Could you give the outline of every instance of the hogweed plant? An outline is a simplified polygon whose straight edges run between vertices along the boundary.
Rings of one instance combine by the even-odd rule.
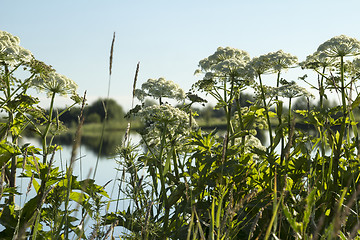
[[[296,57],[281,50],[252,58],[243,50],[219,47],[214,53],[200,61],[197,72],[201,77],[187,94],[175,83],[164,78],[150,79],[136,90],[137,70],[132,93],[142,103],[132,108],[126,116],[139,119],[144,124],[140,130],[141,142],[134,144],[128,138],[118,149],[119,172],[123,173],[121,179],[116,179],[119,189],[117,199],[107,199],[107,193],[91,179],[79,181],[72,173],[74,156],[64,173],[54,166],[55,153],[60,147],[53,144],[53,137],[63,128],[58,118],[63,112],[58,113],[53,110],[56,95],[72,96],[75,105],[86,99],[77,96],[75,83],[40,61],[36,60],[29,51],[20,47],[18,38],[6,32],[0,32],[1,95],[0,104],[3,115],[0,132],[1,194],[2,205],[0,219],[3,229],[1,233],[4,238],[35,238],[67,239],[71,237],[81,239],[98,239],[115,238],[114,229],[121,228],[121,237],[125,239],[359,239],[360,145],[357,124],[360,101],[357,84],[360,76],[360,41],[343,35],[332,38],[320,45],[315,52],[299,63]],[[193,104],[206,102],[197,92],[204,93],[218,101],[215,108],[223,108],[226,118],[226,131],[204,130],[195,123]],[[26,93],[31,87],[45,92],[51,100],[48,114],[38,107],[39,101]],[[27,190],[23,205],[15,205],[20,193],[16,180],[20,177],[29,180],[28,189],[35,188],[36,196],[31,198]],[[42,146],[39,150],[30,144],[22,144],[20,140],[25,129],[31,129],[42,139]],[[285,79],[283,73],[300,66],[305,74],[296,81]],[[255,92],[255,100],[243,107],[241,98],[246,91]],[[325,104],[335,93],[340,104],[332,106]],[[94,220],[92,231],[89,235],[85,223],[89,217]],[[303,101],[304,109],[294,109],[294,100]],[[264,75],[274,79],[272,86],[265,84]],[[156,100],[157,104],[149,106],[144,103],[147,98]],[[116,201],[116,211],[109,211],[109,203]],[[258,137],[265,132],[268,142],[261,142]],[[308,72],[314,70],[316,79],[310,79]],[[312,94],[306,90],[313,87]],[[100,213],[106,207],[105,215]],[[126,133],[130,134],[130,124]]]
[[[75,105],[85,101],[85,97],[79,97],[76,92],[77,86],[74,81],[58,73],[50,66],[34,58],[30,51],[21,47],[19,38],[0,30],[0,81],[1,86],[0,101],[2,116],[0,127],[1,140],[0,144],[1,182],[1,205],[0,222],[2,226],[0,236],[4,239],[52,239],[69,238],[70,234],[80,237],[84,235],[81,225],[82,219],[75,217],[76,212],[81,210],[95,216],[90,202],[98,200],[100,195],[107,196],[101,187],[88,180],[78,181],[72,172],[75,160],[74,156],[68,165],[66,172],[62,172],[55,165],[55,152],[62,147],[53,144],[54,137],[65,129],[59,119],[63,113]],[[46,93],[51,100],[48,113],[40,107],[38,99],[28,94],[30,89],[35,89]],[[69,97],[75,102],[63,112],[55,112],[54,107],[56,96]],[[22,140],[26,130],[34,132],[41,139],[42,147],[38,148]],[[26,193],[21,192],[21,186],[17,183],[19,178],[28,180]],[[70,203],[76,203],[82,207],[74,208]],[[78,144],[79,136],[74,144],[74,151]],[[25,201],[19,201],[24,198],[20,195],[25,195]],[[35,194],[29,194],[32,188]]]
[[[356,57],[359,53],[359,40],[342,35],[333,38],[320,45],[316,52],[299,64],[296,57],[281,50],[252,58],[245,51],[227,47],[219,47],[214,54],[200,61],[196,74],[202,74],[202,79],[195,83],[188,95],[191,103],[183,106],[190,106],[198,99],[197,92],[204,92],[217,100],[216,108],[223,108],[226,116],[226,129],[224,134],[219,134],[215,131],[204,131],[199,127],[187,128],[186,113],[163,102],[164,97],[176,98],[176,91],[168,93],[164,90],[173,85],[163,79],[148,81],[137,93],[140,100],[150,97],[159,100],[159,105],[144,108],[139,106],[129,111],[142,119],[146,130],[141,133],[145,149],[139,152],[138,147],[121,148],[119,152],[130,181],[124,184],[123,193],[132,200],[129,209],[113,213],[106,218],[106,223],[116,222],[127,229],[127,237],[137,239],[337,239],[359,239],[359,180],[360,172],[357,122],[360,100],[358,96],[359,61]],[[283,73],[299,66],[306,72],[297,82],[283,79]],[[241,93],[249,90],[256,93],[255,101],[246,107],[241,105]],[[329,106],[324,103],[334,93],[338,95],[340,106]],[[265,129],[268,133],[268,143],[265,147],[256,136]],[[302,99],[305,109],[293,109],[294,99]],[[267,86],[263,81],[264,74],[274,78],[273,85]],[[316,96],[300,85],[305,83],[316,91]],[[317,79],[307,77],[308,71],[315,71]]]

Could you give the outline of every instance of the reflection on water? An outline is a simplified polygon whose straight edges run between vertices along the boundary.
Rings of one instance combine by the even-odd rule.
[[[81,145],[89,149],[93,154],[98,155],[102,157],[110,157],[116,155],[116,151],[117,147],[121,145],[124,137],[123,131],[105,131],[103,135],[99,134],[93,135],[86,135],[82,136],[81,141]],[[73,134],[64,134],[59,136],[54,139],[54,143],[63,146],[72,146],[73,142]]]

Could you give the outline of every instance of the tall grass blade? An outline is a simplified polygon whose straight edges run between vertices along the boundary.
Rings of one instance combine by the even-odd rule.
[[[139,68],[140,64],[140,62],[138,62],[137,65],[135,75],[133,84],[132,99],[132,109],[134,106],[134,101],[135,95],[136,85],[138,77]]]
[[[100,139],[100,143],[99,150],[97,158],[93,176],[93,179],[95,179],[96,174],[101,151],[102,151],[102,147],[105,129],[106,124],[107,120],[107,102],[109,101],[110,91],[111,82],[112,68],[113,58],[115,39],[115,32],[114,32],[111,45],[110,53],[109,72],[108,88],[107,95],[105,103],[103,103],[105,115],[104,117],[102,130]]]
[[[114,50],[115,36],[115,31],[113,34],[112,44],[111,42],[110,56],[109,69],[109,74],[110,76],[112,75],[112,71],[113,55]]]

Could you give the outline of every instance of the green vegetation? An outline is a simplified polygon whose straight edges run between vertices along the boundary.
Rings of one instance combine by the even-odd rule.
[[[360,97],[357,93],[357,81],[360,75],[360,45],[359,41],[342,35],[331,39],[320,45],[316,52],[300,64],[295,56],[279,51],[251,58],[247,52],[229,47],[217,49],[215,53],[200,61],[197,73],[203,77],[192,86],[191,92],[185,93],[177,84],[163,78],[149,80],[136,90],[138,64],[134,80],[133,97],[143,102],[126,113],[111,99],[99,100],[85,108],[85,99],[76,94],[76,84],[44,63],[35,59],[30,52],[19,45],[19,39],[6,32],[0,31],[0,108],[4,115],[0,128],[0,162],[1,166],[0,191],[0,239],[102,239],[119,237],[113,231],[121,228],[121,238],[126,239],[360,239],[359,198],[360,146],[356,116],[360,103]],[[123,141],[117,144],[116,159],[119,163],[119,178],[112,179],[118,195],[113,199],[92,179],[79,180],[73,171],[82,129],[89,137],[95,132],[101,132],[100,140],[97,151],[108,148],[105,141],[116,141],[104,138],[104,132],[126,128]],[[71,129],[77,124],[76,131],[72,132],[73,152],[64,172],[54,166],[54,154],[60,148],[54,142],[65,129],[63,122]],[[283,72],[299,66],[318,75],[315,81],[308,81],[306,75],[299,77],[317,92],[318,105],[310,104],[314,96],[295,82],[282,78]],[[44,91],[51,100],[48,112],[40,109],[38,99],[27,94],[30,87]],[[25,130],[30,130],[41,139],[41,149],[19,141]],[[75,104],[65,109],[53,109],[57,95],[71,96]],[[198,96],[200,92],[211,96],[217,100],[216,106],[193,109],[193,103],[205,104],[206,100]],[[141,137],[141,143],[132,143],[127,136],[132,127],[137,127]],[[201,124],[223,126],[223,133],[201,128]],[[336,93],[341,105],[329,104],[328,93]],[[265,74],[274,79],[274,86],[267,86],[262,82]],[[27,191],[21,192],[18,179],[27,183]],[[260,132],[267,137],[268,143],[265,147],[259,139]],[[114,42],[114,35],[110,58],[110,77]],[[167,103],[167,99],[179,102],[176,106]],[[251,98],[243,93],[250,92],[256,93]],[[115,205],[115,210],[109,211],[111,204]]]

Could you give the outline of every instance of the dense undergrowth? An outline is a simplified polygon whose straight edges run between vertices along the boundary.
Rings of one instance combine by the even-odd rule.
[[[123,143],[117,148],[118,176],[112,183],[118,189],[117,196],[110,199],[103,186],[98,186],[93,179],[79,180],[72,170],[76,161],[76,150],[80,141],[83,118],[80,112],[78,129],[74,136],[73,152],[65,172],[54,166],[55,152],[61,147],[54,144],[53,140],[62,127],[59,117],[67,111],[56,112],[53,108],[56,95],[70,95],[75,104],[84,106],[85,96],[81,98],[76,93],[76,84],[44,63],[35,59],[29,51],[19,46],[19,38],[0,30],[0,75],[1,85],[0,108],[5,116],[1,125],[0,159],[1,169],[0,187],[1,211],[0,219],[2,239],[102,239],[120,237],[124,239],[359,239],[359,203],[360,147],[357,124],[354,114],[360,103],[356,86],[360,71],[360,41],[342,35],[331,39],[320,45],[316,52],[300,63],[295,56],[279,51],[252,58],[244,51],[231,48],[218,48],[215,53],[200,61],[198,72],[202,77],[187,94],[174,83],[163,78],[149,80],[136,90],[138,66],[134,82],[133,96],[144,102],[148,97],[157,100],[157,105],[137,105],[126,116],[142,121],[141,144],[129,141],[130,121]],[[207,102],[197,94],[201,92],[216,99],[218,109],[225,111],[225,131],[221,133],[201,129],[194,120],[193,104]],[[315,80],[300,75],[299,80],[308,84],[316,93],[317,108],[311,107],[315,97],[295,82],[282,78],[283,72],[299,66],[306,72],[314,71]],[[32,88],[45,91],[51,100],[48,112],[39,107],[39,101],[27,92]],[[29,143],[24,144],[20,140],[25,129],[30,129],[41,138],[42,148],[36,148]],[[241,105],[241,92],[252,91],[256,97],[248,107]],[[331,93],[340,100],[338,106],[329,107],[324,104]],[[305,110],[292,110],[293,101],[302,97]],[[259,131],[266,131],[268,143],[265,147],[257,137]],[[274,86],[263,85],[264,75],[274,78]],[[28,190],[20,193],[19,182],[28,184]],[[171,99],[179,102],[175,108],[163,99]],[[115,205],[115,211],[109,211],[109,204]],[[305,125],[300,128],[296,125],[300,122]],[[127,208],[120,209],[125,203]]]

